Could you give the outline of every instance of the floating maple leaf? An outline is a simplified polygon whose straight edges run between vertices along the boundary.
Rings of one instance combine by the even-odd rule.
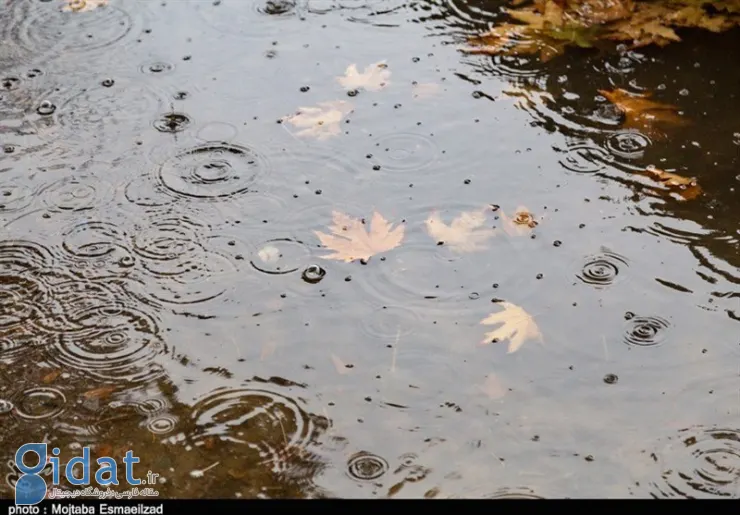
[[[478,251],[484,248],[484,243],[496,234],[492,229],[483,227],[486,221],[485,211],[479,211],[463,212],[454,219],[450,225],[444,223],[437,212],[433,212],[426,221],[426,229],[430,236],[450,247],[453,251],[461,253]]]
[[[282,119],[300,129],[296,135],[303,136],[314,137],[320,140],[326,139],[341,134],[341,121],[348,114],[352,112],[353,105],[344,101],[331,101],[319,103],[317,107],[301,107],[296,114]]]
[[[534,320],[523,308],[508,302],[503,302],[499,304],[504,310],[493,314],[479,322],[484,325],[501,325],[500,327],[486,334],[484,339],[481,344],[509,340],[508,353],[516,352],[523,344],[526,340],[531,339],[542,341],[542,336]]]
[[[107,5],[108,0],[66,0],[65,4],[62,8],[63,11],[70,12],[84,12],[94,10],[100,7]]]
[[[365,230],[365,222],[361,219],[355,219],[345,214],[336,211],[332,213],[334,223],[329,229],[334,234],[330,235],[315,231],[315,233],[324,246],[335,252],[321,257],[328,259],[334,259],[349,262],[359,259],[363,260],[368,259],[372,256],[395,248],[402,242],[404,235],[404,227],[401,225],[392,230],[391,225],[378,213],[374,212],[368,231]]]
[[[686,120],[679,115],[677,107],[672,105],[657,102],[649,99],[650,93],[638,95],[619,88],[611,91],[599,90],[599,93],[609,100],[624,116],[623,126],[627,128],[634,128],[656,137],[662,137],[666,135],[656,127],[661,124],[678,126],[687,124]]]
[[[391,74],[385,62],[381,61],[370,65],[365,68],[364,72],[360,73],[355,64],[350,65],[346,70],[344,76],[336,78],[345,89],[350,90],[364,89],[370,91],[378,91],[390,84],[389,78]]]

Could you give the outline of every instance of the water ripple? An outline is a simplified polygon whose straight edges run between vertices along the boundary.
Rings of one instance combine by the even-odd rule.
[[[386,460],[379,456],[363,451],[357,453],[350,457],[347,464],[347,473],[353,479],[361,481],[372,481],[378,479],[388,471],[389,466]]]
[[[238,445],[240,449],[233,449],[242,464],[256,462],[270,466],[274,472],[282,472],[295,460],[316,460],[308,454],[318,435],[328,427],[328,420],[307,413],[293,400],[273,392],[247,388],[219,388],[197,401],[193,408],[192,419],[197,427],[192,435],[196,445],[213,445],[213,439],[232,445]]]
[[[160,337],[156,321],[148,315],[130,306],[116,306],[107,307],[95,307],[83,312],[75,313],[74,321],[79,328],[63,332],[52,342],[48,353],[50,360],[68,368],[79,370],[81,373],[105,380],[127,380],[131,382],[150,381],[161,375],[162,371],[155,361],[158,355],[164,351],[164,344]]]
[[[669,322],[663,318],[651,316],[646,317],[638,316],[629,319],[628,323],[625,329],[624,338],[625,343],[632,346],[644,347],[655,346],[663,343],[671,326]]]
[[[659,452],[657,459],[662,468],[660,480],[649,482],[650,495],[655,498],[685,498],[692,499],[731,498],[736,499],[740,498],[738,487],[740,480],[740,431],[728,428],[716,428],[696,427],[682,430],[676,437],[670,438],[663,451]]]
[[[580,270],[575,276],[583,283],[599,288],[610,286],[619,280],[629,266],[628,260],[618,254],[608,251],[589,256],[583,262]]]
[[[120,137],[121,131],[129,134],[140,132],[167,107],[166,95],[151,86],[141,82],[124,79],[119,79],[111,86],[105,86],[97,82],[90,84],[89,87],[68,92],[64,90],[55,90],[43,96],[37,101],[37,106],[46,101],[55,106],[53,114],[46,116],[36,116],[31,120],[41,138],[52,141],[62,139],[64,143],[89,148],[92,141],[100,144],[113,142]]]
[[[22,419],[27,420],[36,420],[54,418],[62,414],[66,406],[67,400],[63,393],[55,388],[47,387],[35,387],[22,392],[13,398],[13,403],[15,407],[13,414]]]
[[[258,177],[269,169],[269,163],[263,154],[254,149],[245,146],[228,143],[217,143],[213,142],[182,150],[161,164],[158,170],[158,180],[163,188],[175,195],[195,199],[223,199],[246,193]]]
[[[51,210],[64,211],[79,211],[88,210],[103,206],[112,200],[113,194],[113,187],[103,179],[90,175],[64,178],[46,187],[40,192],[46,204]]]
[[[102,58],[103,52],[115,46],[120,48],[133,41],[138,20],[121,7],[111,5],[85,12],[65,12],[63,7],[67,2],[56,2],[25,0],[19,0],[7,4],[8,13],[0,35],[4,41],[9,42],[16,61],[26,61],[48,53],[52,56],[64,54],[85,54],[88,64],[91,58],[97,54]]]

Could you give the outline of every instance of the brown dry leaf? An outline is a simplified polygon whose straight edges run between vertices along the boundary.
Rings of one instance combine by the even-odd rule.
[[[345,214],[336,211],[332,212],[333,220],[333,225],[328,228],[334,234],[327,234],[315,231],[323,246],[335,252],[321,257],[325,259],[333,259],[351,262],[358,259],[365,260],[375,255],[392,249],[400,245],[404,236],[404,226],[400,225],[393,229],[391,224],[382,217],[378,212],[374,213],[367,232],[366,232],[364,219],[355,219]]]
[[[364,72],[360,73],[355,64],[350,65],[346,70],[344,76],[337,78],[338,82],[347,90],[353,90],[364,89],[370,91],[378,91],[390,84],[389,78],[391,74],[385,61],[381,61],[370,65],[365,68]]]
[[[573,12],[580,22],[588,25],[595,24],[604,24],[624,19],[630,16],[633,8],[633,4],[631,0],[570,0],[568,3],[569,11]]]
[[[666,19],[674,10],[658,3],[640,2],[634,5],[633,14],[628,18],[609,25],[607,33],[603,34],[601,38],[619,41],[630,42],[633,49],[652,44],[664,46],[672,42],[680,41],[679,36],[668,25]]]
[[[508,302],[503,302],[499,304],[504,310],[493,314],[479,322],[484,325],[500,325],[500,327],[490,332],[486,333],[485,337],[481,344],[486,344],[499,341],[509,340],[508,353],[516,352],[523,344],[526,340],[531,339],[542,341],[542,336],[534,320],[523,308]]]
[[[43,376],[42,381],[44,384],[48,384],[54,382],[61,374],[61,370],[54,370]]]
[[[576,46],[586,48],[592,47],[598,32],[589,24],[579,19],[579,13],[572,10],[568,11],[564,10],[565,2],[547,1],[538,0],[533,7],[506,10],[506,14],[523,25],[504,23],[492,28],[489,32],[468,39],[473,48],[463,49],[466,53],[483,54],[516,55],[537,54],[541,62],[546,62],[563,53],[567,46]],[[610,2],[616,6],[629,0],[589,0],[593,2]],[[616,16],[614,12],[609,15],[612,19]]]
[[[337,372],[341,375],[345,375],[349,373],[349,369],[346,365],[339,357],[332,353],[331,358],[332,362]]]
[[[433,212],[426,221],[426,230],[430,236],[458,253],[473,252],[484,249],[487,241],[496,234],[490,227],[484,227],[486,220],[485,210],[464,212],[459,215],[448,225],[444,223],[437,212]]]
[[[108,0],[66,0],[65,4],[62,8],[63,11],[68,12],[84,12],[94,10],[100,7],[107,5]]]
[[[495,374],[491,373],[492,374],[487,375],[482,385],[479,387],[483,393],[491,399],[496,400],[500,399],[505,396],[506,390],[501,383],[498,378]]]
[[[463,48],[462,51],[469,54],[498,55],[538,55],[541,62],[546,62],[563,53],[567,42],[548,39],[542,29],[526,25],[518,25],[505,23],[492,28],[489,32],[482,35],[471,37],[468,41],[472,46],[467,48]],[[541,20],[537,20],[538,25]]]
[[[240,469],[242,470],[234,469],[229,469],[227,472],[229,476],[230,476],[235,479],[243,479],[247,474],[247,469]]]
[[[91,400],[100,400],[104,399],[108,397],[116,390],[116,386],[103,386],[98,388],[93,389],[86,392],[82,395],[84,399]]]
[[[320,102],[317,107],[300,107],[296,114],[282,118],[300,130],[295,134],[305,137],[314,137],[320,140],[327,139],[341,134],[341,123],[344,117],[352,112],[353,107],[351,103],[339,100],[339,101]]]
[[[650,94],[637,95],[619,88],[611,91],[599,90],[599,93],[605,97],[623,113],[625,118],[623,127],[636,129],[653,136],[660,137],[665,135],[655,127],[660,124],[679,126],[688,123],[679,114],[676,106],[653,101],[649,99]]]
[[[530,234],[532,229],[536,227],[538,223],[533,214],[524,206],[520,206],[515,210],[514,217],[510,219],[502,210],[500,216],[504,231],[511,236],[521,236]]]
[[[730,28],[737,23],[723,15],[710,16],[705,10],[698,6],[687,6],[667,16],[670,23],[677,26],[702,28],[715,32],[720,32]]]
[[[699,196],[703,192],[696,179],[696,178],[683,176],[665,171],[654,167],[649,167],[645,169],[645,174],[655,181],[659,182],[677,193],[679,197],[685,200],[691,200]]]

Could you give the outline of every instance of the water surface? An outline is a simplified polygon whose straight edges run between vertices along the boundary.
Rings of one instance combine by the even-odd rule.
[[[13,497],[15,449],[27,441],[45,441],[61,448],[65,460],[91,444],[97,455],[121,457],[130,448],[142,459],[139,468],[161,474],[157,489],[164,497],[485,497],[657,497],[740,498],[740,281],[738,31],[719,35],[685,32],[682,44],[638,51],[575,51],[545,64],[526,58],[465,55],[457,51],[466,38],[500,19],[500,3],[479,1],[325,0],[113,1],[85,12],[64,12],[62,1],[9,0],[0,13],[0,224],[0,431],[4,497]],[[368,220],[375,211],[406,229],[403,244],[364,263],[326,260],[315,231],[327,232],[334,210]],[[448,224],[463,211],[484,210],[487,227],[499,227],[522,206],[539,222],[534,228],[510,234],[500,231],[476,252],[458,253],[427,235],[425,221],[435,211]],[[597,90],[651,92],[654,100],[675,105],[686,123],[659,133],[624,128],[623,117]],[[479,324],[505,302],[520,306],[533,317],[542,336],[509,354],[505,342],[480,345],[489,327]],[[300,110],[328,102],[341,106],[339,122],[313,137],[285,120]],[[360,69],[385,61],[386,84],[348,92],[339,80],[351,64]],[[666,185],[643,173],[649,165],[697,180],[699,191]]]

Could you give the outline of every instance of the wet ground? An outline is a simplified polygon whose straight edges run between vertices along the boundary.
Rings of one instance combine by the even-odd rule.
[[[90,444],[96,456],[122,457],[129,448],[142,460],[134,470],[161,474],[157,489],[164,497],[657,497],[740,498],[740,107],[739,34],[682,33],[685,42],[659,49],[625,52],[576,50],[543,65],[534,59],[460,54],[461,42],[500,17],[494,2],[373,0],[271,1],[250,0],[174,1],[113,0],[102,6],[53,0],[6,0],[0,12],[0,223],[0,434],[4,497],[13,497],[15,450],[23,443],[42,440],[62,449],[63,461]],[[315,231],[329,232],[333,210],[369,220],[375,211],[406,230],[402,244],[362,262],[328,260]],[[676,105],[684,122],[660,132],[625,128],[625,118],[597,90],[651,91],[653,100]],[[474,251],[461,253],[429,236],[425,222],[433,212],[447,225],[461,213],[478,210],[496,232]],[[509,354],[505,341],[481,345],[491,328],[479,322],[502,308],[506,301],[529,312],[540,334]],[[353,63],[360,72],[383,60],[382,80],[356,88],[339,79]],[[336,109],[321,126],[296,124],[295,113],[324,105]],[[649,165],[697,180],[689,186],[662,181],[643,170]],[[524,207],[537,223],[499,230]]]

